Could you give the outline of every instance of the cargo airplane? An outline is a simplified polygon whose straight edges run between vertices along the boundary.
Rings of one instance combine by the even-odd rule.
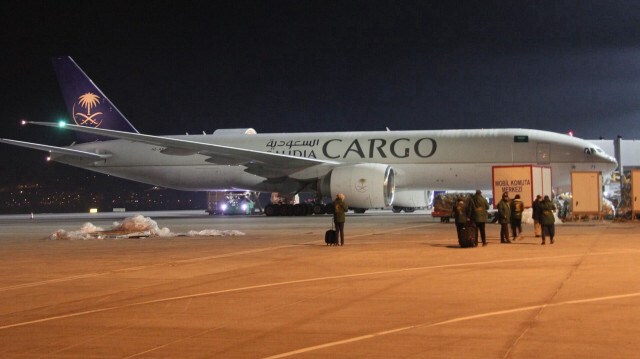
[[[427,205],[430,190],[448,190],[491,189],[492,166],[519,165],[542,165],[551,167],[554,187],[570,185],[570,171],[600,171],[606,174],[616,169],[616,161],[594,144],[579,138],[551,132],[528,129],[470,129],[415,131],[388,131],[297,133],[275,133],[259,134],[253,129],[218,129],[211,134],[154,136],[139,133],[69,56],[52,59],[67,107],[74,124],[39,122],[27,122],[36,125],[59,127],[76,132],[80,142],[62,147],[5,139],[0,142],[49,152],[51,160],[109,175],[169,188],[194,191],[243,190],[289,193],[314,192],[319,200],[344,192],[350,207],[361,209],[388,207],[419,207]]]

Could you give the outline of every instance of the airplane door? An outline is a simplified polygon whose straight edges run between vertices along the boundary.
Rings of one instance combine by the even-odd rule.
[[[538,143],[537,146],[537,164],[545,165],[550,164],[550,145],[547,143]]]

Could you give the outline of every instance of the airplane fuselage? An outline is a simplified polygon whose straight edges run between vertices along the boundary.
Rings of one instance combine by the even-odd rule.
[[[209,135],[156,136],[140,133],[135,128],[70,57],[55,57],[52,61],[72,123],[22,121],[26,124],[63,128],[76,132],[80,144],[64,147],[0,138],[1,143],[50,152],[51,160],[127,179],[170,188],[185,190],[247,190],[289,193],[314,192],[320,197],[334,197],[339,193],[346,194],[349,204],[355,208],[376,208],[394,205],[414,207],[427,205],[427,190],[462,190],[491,188],[492,166],[540,165],[552,168],[552,186],[556,188],[570,184],[570,171],[598,171],[609,174],[617,165],[616,161],[596,146],[578,138],[540,130],[512,129],[297,133],[278,133],[258,134],[252,129],[219,129]]]
[[[585,151],[596,147],[587,141],[573,137],[550,132],[524,129],[488,129],[482,130],[389,131],[369,132],[301,133],[218,135],[188,135],[168,137],[274,153],[292,156],[335,161],[345,165],[360,163],[375,163],[391,165],[396,174],[395,183],[398,190],[417,189],[459,190],[476,188],[491,189],[491,166],[535,164],[552,167],[553,187],[569,185],[570,171],[592,171],[611,172],[616,166],[612,157],[597,151]],[[177,155],[164,153],[166,147],[125,140],[111,140],[79,144],[72,147],[85,151],[112,155],[108,159],[89,163],[65,156],[53,157],[57,161],[132,180],[183,190],[211,190],[240,189],[287,192],[299,190],[299,186],[288,181],[272,181],[244,171],[245,167],[214,163],[210,156],[198,154]],[[320,164],[289,175],[291,180],[305,181],[326,175],[333,167]]]

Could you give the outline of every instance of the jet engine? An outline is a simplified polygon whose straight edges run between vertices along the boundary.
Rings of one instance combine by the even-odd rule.
[[[433,192],[429,190],[419,189],[421,190],[400,190],[396,191],[393,206],[420,208],[418,207],[426,207],[430,205],[433,199]]]
[[[332,170],[329,174],[319,179],[318,187],[321,195],[326,196],[330,195],[333,200],[338,193],[342,193],[346,196],[345,200],[350,207],[357,208],[381,208],[389,206],[393,203],[395,189],[394,172],[391,166],[380,164],[356,164],[356,165],[337,167]]]

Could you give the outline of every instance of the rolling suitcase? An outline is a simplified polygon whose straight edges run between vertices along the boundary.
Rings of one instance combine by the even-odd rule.
[[[333,227],[333,221],[332,223],[332,227],[331,229],[326,231],[325,236],[325,241],[326,245],[333,245],[337,246],[338,244],[338,239],[337,232]]]
[[[478,243],[476,235],[476,228],[473,222],[465,225],[458,238],[459,244],[462,248],[473,247],[477,246]]]

